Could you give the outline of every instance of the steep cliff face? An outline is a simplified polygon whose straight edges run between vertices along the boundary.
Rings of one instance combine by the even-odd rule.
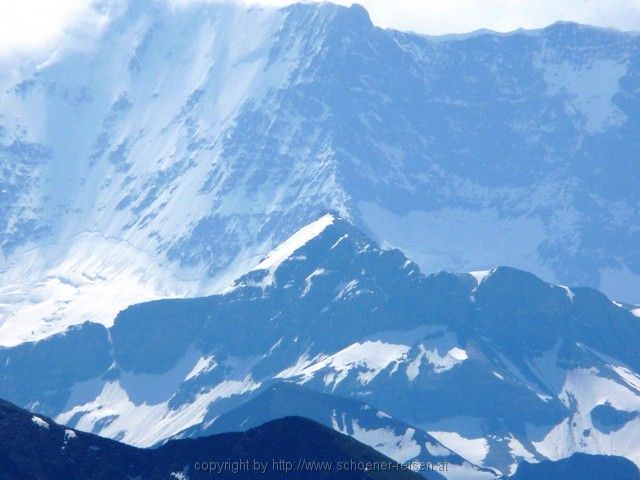
[[[180,8],[131,2],[127,10],[115,18],[95,43],[2,77],[0,109],[0,296],[0,343],[9,345],[51,334],[88,319],[109,325],[119,309],[136,302],[163,297],[214,293],[257,262],[266,252],[324,211],[333,210],[373,234],[378,241],[403,248],[423,269],[465,271],[508,263],[565,283],[599,286],[617,299],[640,300],[638,231],[630,226],[638,224],[639,39],[634,35],[562,23],[539,31],[433,38],[375,28],[361,6],[296,5],[280,10],[217,4]]]

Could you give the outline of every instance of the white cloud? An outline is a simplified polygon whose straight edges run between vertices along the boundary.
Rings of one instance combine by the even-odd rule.
[[[0,0],[0,58],[4,58],[30,51],[46,51],[51,52],[72,42],[81,43],[85,37],[94,35],[104,27],[113,13],[113,6],[122,2],[114,1],[80,0]]]
[[[640,30],[640,0],[420,0],[359,0],[369,10],[372,20],[380,26],[431,34],[460,33],[485,28],[501,31],[509,31],[519,28],[538,28],[560,20],[566,20],[627,30]],[[49,48],[56,43],[63,42],[70,31],[96,31],[106,22],[108,13],[115,0],[0,0],[0,57],[35,49]],[[293,2],[288,0],[242,0],[246,3],[280,6]],[[352,0],[336,0],[336,3],[350,5]],[[178,3],[188,2],[193,0],[169,0]]]

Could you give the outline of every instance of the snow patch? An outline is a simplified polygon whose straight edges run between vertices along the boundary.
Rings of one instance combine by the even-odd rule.
[[[189,380],[198,376],[202,374],[207,373],[215,369],[218,364],[213,356],[205,357],[200,357],[193,369],[189,372],[185,378],[185,381]]]
[[[48,429],[49,429],[49,425],[46,421],[39,417],[34,415],[31,419],[34,424],[41,428]]]
[[[344,234],[331,246],[330,250],[332,250],[338,246],[343,240],[347,239],[349,235],[348,234]]]
[[[305,279],[305,287],[301,295],[302,296],[306,296],[310,290],[311,289],[314,277],[318,276],[323,275],[325,274],[325,270],[322,268],[318,268],[308,276]]]
[[[472,271],[468,273],[473,276],[475,278],[476,282],[476,286],[478,286],[489,276],[495,271],[493,270],[485,270],[481,271]]]
[[[575,295],[572,290],[568,287],[563,285],[557,285],[561,288],[565,290],[567,296],[571,303],[573,303],[573,302]]]
[[[366,341],[362,343],[355,343],[344,349],[330,356],[319,356],[310,361],[305,355],[298,360],[295,365],[279,373],[276,377],[281,378],[299,377],[302,383],[306,383],[317,375],[322,375],[326,386],[332,385],[333,389],[353,372],[357,372],[357,380],[363,385],[368,383],[389,365],[400,362],[405,359],[410,347],[406,345],[390,344],[379,341]]]
[[[605,452],[611,455],[624,456],[640,466],[640,419],[636,418],[628,422],[619,430],[608,433],[601,432],[592,424],[591,411],[598,405],[608,403],[618,410],[635,411],[640,403],[640,396],[637,390],[628,387],[622,382],[600,376],[596,369],[577,368],[568,372],[559,399],[572,410],[570,417],[564,420],[549,431],[539,440],[531,442],[539,453],[553,460],[567,457],[576,452],[596,454]]]
[[[406,374],[409,381],[414,381],[420,371],[423,360],[426,360],[432,367],[433,373],[441,373],[449,370],[468,359],[467,352],[459,347],[454,347],[448,350],[444,355],[440,355],[437,348],[431,349],[427,349],[423,343],[418,346],[419,352],[413,361],[407,365]]]
[[[424,444],[426,449],[429,454],[434,456],[441,457],[451,456],[453,453],[448,449],[442,445],[432,443],[428,441]]]
[[[627,73],[628,65],[612,59],[600,60],[593,60],[580,65],[566,61],[559,63],[551,58],[551,61],[538,60],[537,65],[541,70],[550,95],[561,95],[565,97],[565,108],[568,113],[578,117],[584,124],[587,132],[592,133],[602,132],[609,127],[621,124],[627,118],[624,114],[612,101],[613,97],[619,90],[619,81]],[[555,55],[556,53],[548,50],[547,54]]]
[[[277,247],[252,270],[267,270],[269,273],[265,283],[270,285],[273,281],[273,275],[275,271],[283,262],[294,254],[297,250],[301,248],[314,238],[321,234],[326,228],[334,222],[334,217],[330,214],[326,214],[317,220],[299,230]]]
[[[512,435],[508,440],[508,446],[511,454],[517,461],[511,465],[509,474],[514,474],[517,468],[518,463],[524,460],[530,463],[538,462],[534,454],[527,450],[521,442],[514,437]]]
[[[469,439],[462,436],[458,432],[436,431],[427,432],[445,446],[459,455],[477,465],[483,465],[485,459],[489,451],[489,446],[488,441],[484,438]]]
[[[332,419],[332,425],[334,429],[344,434],[349,435],[360,442],[373,448],[383,454],[399,463],[405,463],[416,458],[421,452],[421,446],[414,440],[415,430],[412,428],[407,428],[404,433],[400,435],[390,428],[382,428],[368,429],[361,426],[357,420],[352,420],[351,425],[351,431],[346,427],[344,416],[342,424],[344,428],[340,429],[334,412]]]
[[[339,292],[333,300],[334,302],[350,296],[352,291],[357,288],[358,284],[357,280],[353,279],[348,282],[341,288]],[[356,290],[355,295],[359,294]]]
[[[73,419],[78,421],[74,428],[91,433],[100,425],[100,435],[109,438],[117,438],[126,443],[141,447],[149,447],[190,427],[201,423],[212,404],[220,400],[252,391],[261,386],[248,375],[240,380],[225,380],[216,385],[200,391],[191,402],[185,403],[175,408],[171,407],[168,400],[155,404],[135,404],[119,381],[105,383],[101,392],[93,401],[81,405],[77,405],[55,417],[58,423],[67,424]]]

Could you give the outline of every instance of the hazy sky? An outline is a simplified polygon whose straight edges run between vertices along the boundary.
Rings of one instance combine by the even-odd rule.
[[[542,27],[558,20],[568,20],[626,30],[640,30],[640,0],[359,0],[369,11],[373,21],[381,26],[430,34],[459,33],[485,28],[501,31],[510,31],[521,27],[528,28]],[[126,0],[0,0],[0,56],[36,48],[44,47],[63,40],[70,31],[98,31],[108,20],[109,14],[105,4],[111,9],[121,7]],[[294,2],[286,0],[236,0],[245,2],[275,5],[283,5]],[[335,2],[350,5],[353,1],[337,0]],[[189,2],[194,0],[164,0],[178,2]]]

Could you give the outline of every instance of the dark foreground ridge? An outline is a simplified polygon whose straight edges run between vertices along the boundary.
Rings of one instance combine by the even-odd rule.
[[[270,422],[242,433],[228,433],[195,439],[172,441],[156,449],[140,449],[94,435],[66,428],[45,417],[37,416],[8,402],[0,401],[0,480],[81,479],[120,480],[128,478],[193,480],[206,478],[263,479],[287,478],[306,479],[417,479],[421,477],[355,440],[303,417],[288,417]],[[436,475],[426,478],[442,478]]]
[[[0,399],[0,480],[98,479],[103,480],[135,478],[140,480],[155,479],[193,480],[206,478],[227,479],[350,479],[393,480],[444,479],[439,473],[425,469],[420,474],[413,472],[353,439],[306,418],[294,416],[275,420],[243,432],[227,433],[194,439],[174,440],[156,449],[142,449],[59,425],[46,417],[36,415]],[[640,480],[640,470],[626,458],[577,453],[566,459],[531,464],[524,461],[510,480]]]

